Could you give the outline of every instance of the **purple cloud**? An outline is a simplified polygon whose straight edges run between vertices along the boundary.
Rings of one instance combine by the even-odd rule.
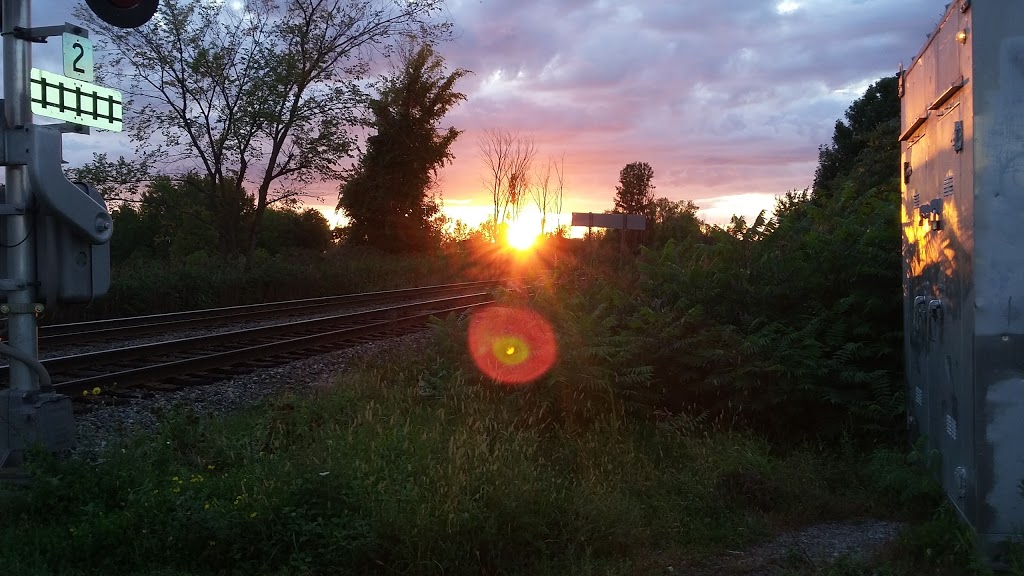
[[[678,0],[449,0],[447,13],[455,24],[453,41],[439,46],[449,65],[474,71],[458,87],[469,96],[444,122],[465,131],[454,147],[455,163],[444,170],[443,191],[453,205],[488,204],[480,191],[483,172],[475,142],[485,129],[502,128],[534,137],[544,155],[565,156],[570,203],[565,211],[610,208],[620,168],[629,161],[642,160],[654,166],[657,194],[674,199],[704,200],[716,221],[732,205],[750,217],[771,205],[771,196],[811,184],[819,145],[828,143],[834,123],[869,84],[912,60],[943,13],[946,0],[720,0],[713,2]],[[129,154],[124,138],[93,136],[68,137],[64,156],[72,163],[86,162],[94,151]],[[69,3],[57,0],[34,0],[35,25],[55,24],[72,19]],[[60,67],[59,41],[35,48],[36,65],[57,71]],[[330,204],[333,184],[317,187]]]

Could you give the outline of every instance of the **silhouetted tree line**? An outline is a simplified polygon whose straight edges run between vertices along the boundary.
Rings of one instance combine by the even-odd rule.
[[[206,191],[210,181],[196,174],[179,181],[166,177],[158,177],[142,190],[136,202],[124,202],[111,211],[116,232],[111,240],[111,254],[114,264],[138,258],[172,261],[183,261],[200,252],[211,257],[223,254],[218,232],[230,223],[223,222],[224,214],[238,215],[235,224],[241,230],[249,223],[245,220],[252,217],[252,199],[244,195],[238,199],[240,206],[238,210],[216,212],[207,201],[213,196]],[[279,207],[267,209],[262,218],[262,230],[256,248],[272,255],[298,250],[307,251],[324,251],[334,244],[328,220],[316,209],[309,208],[302,210],[286,204]]]

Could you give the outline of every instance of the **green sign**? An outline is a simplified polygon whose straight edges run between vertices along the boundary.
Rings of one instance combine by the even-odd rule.
[[[123,100],[120,92],[109,88],[45,71],[32,67],[30,80],[31,86],[31,109],[34,114],[62,120],[72,123],[118,132],[123,129]]]
[[[65,32],[62,36],[63,67],[65,76],[88,82],[92,82],[94,78],[93,49],[92,42],[87,38]]]

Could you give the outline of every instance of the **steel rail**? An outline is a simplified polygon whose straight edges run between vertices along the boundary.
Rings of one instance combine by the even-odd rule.
[[[266,361],[267,359],[350,340],[425,323],[431,318],[469,310],[481,303],[458,306],[391,320],[254,345],[228,351],[211,353],[200,356],[134,368],[61,382],[54,385],[55,391],[73,396],[97,387],[101,388],[113,385],[119,388],[181,376],[239,365],[254,360]]]
[[[434,295],[496,286],[502,284],[501,280],[489,280],[384,291],[285,301],[198,310],[44,326],[39,329],[39,345],[54,345],[92,341],[113,338],[125,338],[145,334],[203,326],[237,320],[242,321],[265,317],[304,313],[337,306],[390,301],[394,299]]]
[[[488,292],[476,293],[388,307],[309,320],[292,321],[266,326],[119,348],[46,359],[40,361],[57,382],[61,379],[61,375],[77,370],[108,371],[104,366],[125,365],[141,359],[148,361],[162,357],[216,347],[243,345],[247,342],[270,339],[281,339],[282,335],[304,334],[310,332],[338,331],[340,325],[350,329],[352,324],[380,324],[380,318],[394,320],[401,316],[416,312],[455,308],[461,306],[474,306],[492,301],[494,296]],[[0,378],[6,379],[8,370],[6,366],[0,368]]]

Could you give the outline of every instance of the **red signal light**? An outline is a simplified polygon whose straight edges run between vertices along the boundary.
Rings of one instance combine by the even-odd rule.
[[[122,28],[136,28],[148,22],[156,12],[159,0],[86,0],[87,5],[103,21],[114,26]]]

